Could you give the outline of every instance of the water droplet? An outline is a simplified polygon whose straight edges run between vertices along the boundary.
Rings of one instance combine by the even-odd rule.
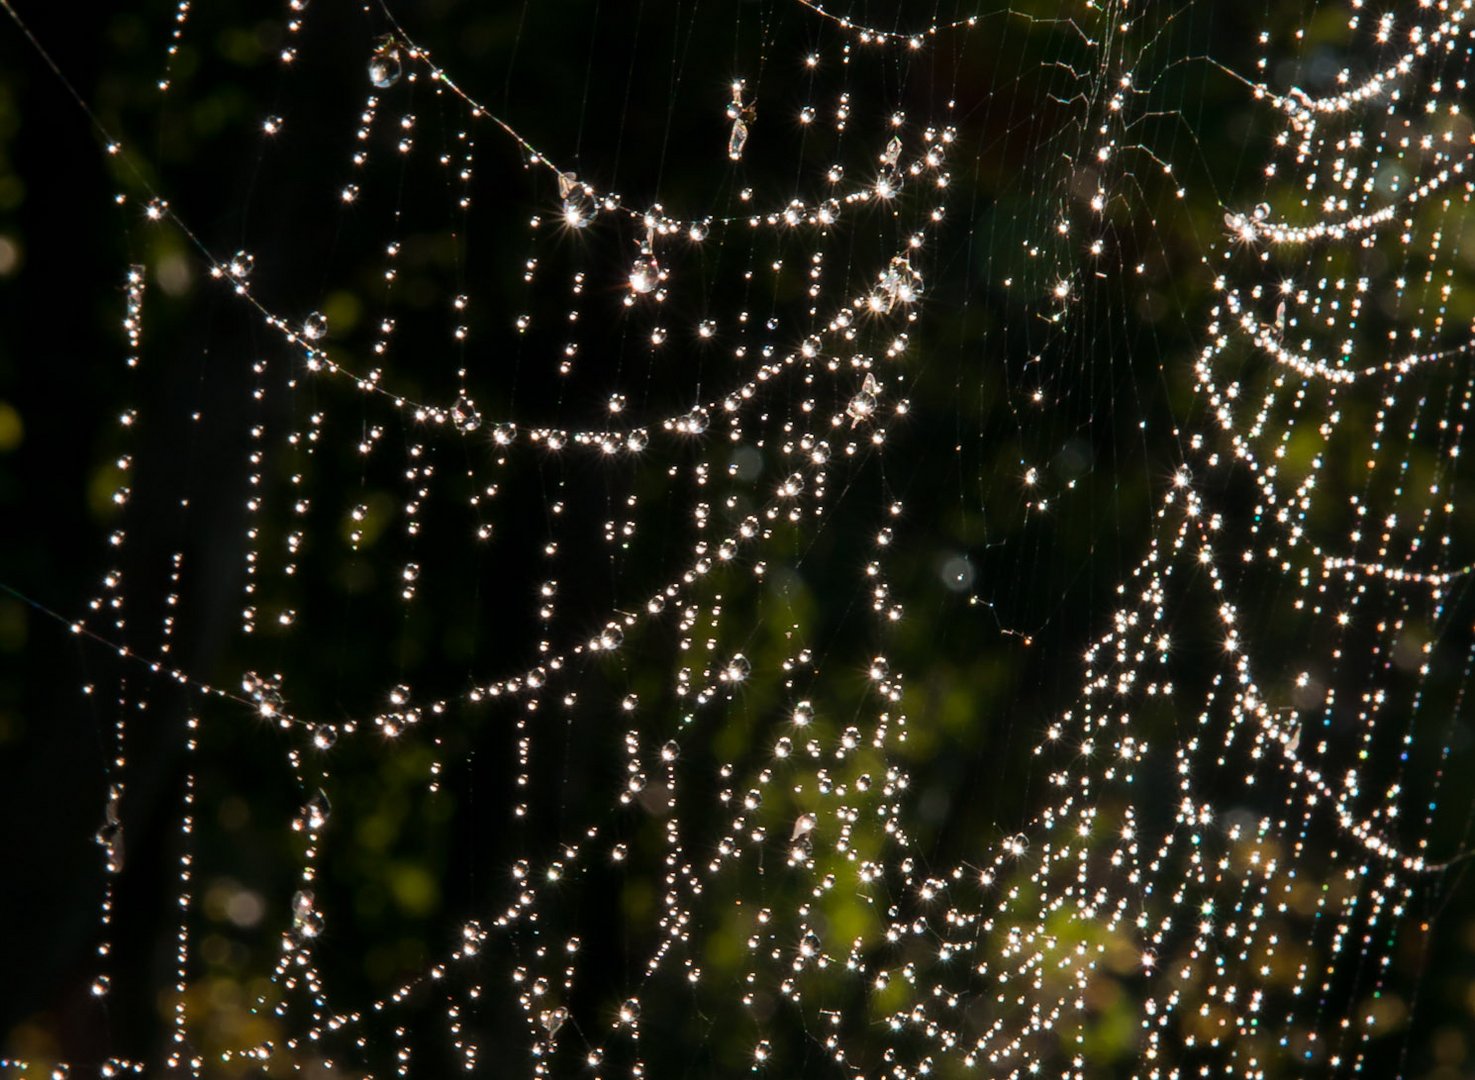
[[[316,910],[314,893],[310,890],[301,890],[294,894],[292,901],[292,921],[293,931],[299,939],[306,940],[318,937],[324,928],[324,920],[322,914]]]
[[[402,62],[397,42],[392,36],[387,35],[379,39],[368,66],[368,73],[372,84],[381,89],[386,89],[396,84],[402,76]]]
[[[735,162],[741,159],[749,133],[747,123],[740,117],[733,121],[728,144],[728,157]]]
[[[847,413],[850,417],[853,425],[870,418],[874,413],[877,407],[877,400],[874,394],[862,389],[853,396],[847,406]]]
[[[338,731],[330,725],[324,724],[316,724],[311,728],[313,745],[320,750],[328,750],[334,746],[338,738]]]
[[[817,824],[817,817],[811,813],[803,813],[796,819],[791,836],[791,842],[806,836],[814,830]]]
[[[661,749],[660,755],[662,761],[668,764],[675,762],[679,756],[680,750],[679,744],[674,740],[670,740],[665,743]]]
[[[495,443],[500,446],[508,446],[514,441],[516,434],[516,425],[509,422],[503,422],[496,425],[493,432],[493,438]]]
[[[705,407],[696,407],[688,413],[677,422],[677,429],[686,434],[700,434],[706,431],[710,422],[710,418]]]
[[[562,215],[566,224],[575,229],[582,229],[592,220],[596,208],[594,203],[580,187],[563,198]]]
[[[321,312],[314,311],[305,318],[302,328],[302,336],[308,340],[318,340],[324,337],[327,331],[327,319]]]
[[[462,929],[462,955],[468,957],[476,955],[480,950],[482,943],[485,941],[487,934],[478,921],[473,920],[467,922]]]
[[[107,995],[110,989],[110,977],[105,974],[98,976],[91,985],[91,992],[94,997],[103,997]]]
[[[1266,220],[1270,217],[1272,210],[1271,206],[1265,202],[1261,202],[1254,207],[1252,214],[1253,221],[1262,222]]]
[[[901,139],[893,134],[881,158],[881,163],[889,168],[897,165],[903,148]]]
[[[884,680],[888,677],[890,672],[889,662],[884,656],[878,656],[873,659],[869,669],[869,674],[871,679],[878,682]]]
[[[813,722],[815,713],[811,702],[805,700],[797,703],[794,708],[792,716],[793,723],[797,726],[803,727]]]
[[[630,1026],[637,1024],[641,1014],[641,1005],[638,999],[631,998],[624,1001],[620,1007],[618,1017],[620,1024]]]
[[[644,250],[633,262],[629,276],[629,284],[634,293],[643,295],[651,293],[657,288],[660,278],[659,264],[652,254]]]
[[[227,271],[231,277],[242,282],[248,278],[254,266],[254,256],[243,250],[239,250],[231,259],[227,266]]]
[[[540,1022],[551,1038],[556,1035],[558,1031],[568,1019],[569,1014],[567,1008],[559,1007],[554,1009],[544,1011],[540,1013]]]
[[[303,815],[308,830],[315,832],[322,829],[327,823],[331,810],[331,804],[329,798],[323,790],[319,789],[309,800],[304,810]]]
[[[814,107],[806,105],[800,110],[800,122],[806,124],[812,123],[815,119],[817,114]]]
[[[751,671],[751,665],[748,659],[741,653],[736,653],[729,661],[721,675],[726,682],[737,683],[746,680]]]
[[[465,435],[480,429],[483,419],[471,400],[463,395],[459,397],[450,410],[451,420],[456,429]]]

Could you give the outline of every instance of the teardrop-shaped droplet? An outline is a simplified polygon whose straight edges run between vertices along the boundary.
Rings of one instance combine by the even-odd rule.
[[[893,135],[886,147],[881,159],[882,163],[888,167],[893,167],[898,163],[903,147],[900,137]]]
[[[652,292],[658,287],[660,276],[660,267],[654,256],[647,252],[644,252],[633,261],[629,276],[629,284],[634,293],[644,295]]]
[[[796,819],[791,836],[791,841],[797,840],[812,832],[817,824],[816,816],[811,813],[803,813]]]
[[[318,340],[324,337],[327,331],[327,319],[321,312],[314,311],[303,321],[302,336],[309,340]]]
[[[728,144],[728,155],[730,159],[736,161],[741,159],[748,137],[748,126],[740,116],[733,121]]]
[[[367,67],[371,82],[376,88],[386,89],[396,84],[401,77],[403,68],[400,52],[397,43],[392,36],[384,36],[379,41]]]
[[[558,174],[559,197],[566,199],[576,190],[581,187],[576,175],[570,171],[563,171]]]

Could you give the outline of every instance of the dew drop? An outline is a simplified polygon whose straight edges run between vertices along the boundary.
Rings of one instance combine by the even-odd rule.
[[[292,901],[292,918],[293,932],[299,939],[307,940],[319,937],[324,927],[324,920],[322,914],[316,910],[314,893],[310,890],[301,890],[294,894]]]
[[[559,1007],[554,1009],[542,1011],[540,1015],[540,1022],[550,1037],[554,1037],[569,1017],[567,1008]]]
[[[728,144],[728,157],[735,162],[741,159],[749,134],[748,126],[740,116],[733,121]]]
[[[379,39],[368,66],[368,72],[371,83],[377,88],[386,89],[393,86],[400,80],[403,68],[398,44],[392,36],[387,35]]]
[[[657,288],[660,278],[660,267],[654,256],[647,251],[643,251],[633,262],[629,275],[629,284],[634,293],[643,295],[651,293]]]
[[[327,331],[327,319],[321,312],[314,311],[305,318],[302,328],[302,336],[308,340],[315,341],[323,338]]]
[[[450,410],[451,420],[456,429],[464,434],[469,434],[481,428],[482,418],[471,400],[463,395],[459,397]]]

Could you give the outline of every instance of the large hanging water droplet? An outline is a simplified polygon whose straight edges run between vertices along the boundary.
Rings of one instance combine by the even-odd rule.
[[[660,278],[660,270],[658,262],[650,252],[644,250],[633,262],[629,276],[629,284],[634,293],[643,295],[651,293],[657,288]]]
[[[568,1019],[569,1014],[567,1008],[559,1007],[550,1010],[546,1010],[540,1013],[540,1023],[547,1032],[550,1038],[556,1035],[558,1031]]]
[[[686,434],[702,434],[708,429],[710,418],[706,408],[698,407],[693,409],[678,421],[676,425],[679,430]]]
[[[481,415],[471,400],[463,395],[457,399],[450,411],[451,420],[456,429],[464,434],[468,434],[477,430],[481,427],[482,421]]]
[[[812,832],[818,823],[815,815],[811,813],[803,813],[796,819],[791,836],[791,842],[796,841]]]
[[[890,140],[881,158],[882,164],[888,168],[895,167],[899,161],[903,146],[901,139],[894,135]]]
[[[315,724],[311,730],[313,746],[320,750],[328,750],[334,746],[338,738],[338,731],[329,724]]]
[[[324,928],[324,920],[322,915],[315,907],[315,898],[312,890],[301,890],[294,894],[292,901],[293,932],[299,939],[308,940],[318,937]]]
[[[329,798],[323,790],[319,789],[309,800],[304,809],[303,816],[307,829],[314,832],[321,830],[327,823],[331,810],[331,804]]]
[[[735,162],[741,159],[749,135],[748,127],[744,120],[740,117],[733,121],[728,144],[728,157]]]
[[[326,335],[328,323],[325,316],[320,312],[314,311],[303,321],[302,336],[308,340],[314,341],[322,338]]]
[[[244,281],[249,277],[254,265],[254,256],[245,250],[241,250],[236,252],[227,265],[227,271],[231,277],[239,281]]]
[[[385,36],[379,40],[368,66],[368,73],[372,84],[377,88],[386,89],[396,84],[401,77],[403,68],[398,44],[392,36]]]

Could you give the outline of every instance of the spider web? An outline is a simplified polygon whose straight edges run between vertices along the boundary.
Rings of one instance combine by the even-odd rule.
[[[1400,1073],[1447,870],[1462,864],[1469,793],[1457,782],[1471,644],[1463,609],[1473,524],[1455,488],[1471,392],[1466,214],[1475,131],[1463,112],[1471,3],[1425,3],[1385,15],[1353,3],[1241,10],[1043,3],[953,12],[946,5],[676,4],[587,17],[527,5],[513,28],[292,0],[253,39],[276,63],[229,68],[241,18],[179,4],[153,31],[169,42],[149,105],[99,125],[133,252],[120,295],[125,372],[105,573],[88,610],[66,620],[92,660],[84,684],[108,749],[96,787],[101,910],[89,1016],[107,1049],[93,1061],[43,1049],[0,1062],[20,1072],[368,1075],[521,1075],[1154,1076]],[[238,77],[249,93],[224,130],[251,143],[247,181],[237,156],[178,183],[126,127],[168,121]],[[162,755],[179,761],[165,830],[141,775]],[[495,78],[454,28],[504,42]]]

